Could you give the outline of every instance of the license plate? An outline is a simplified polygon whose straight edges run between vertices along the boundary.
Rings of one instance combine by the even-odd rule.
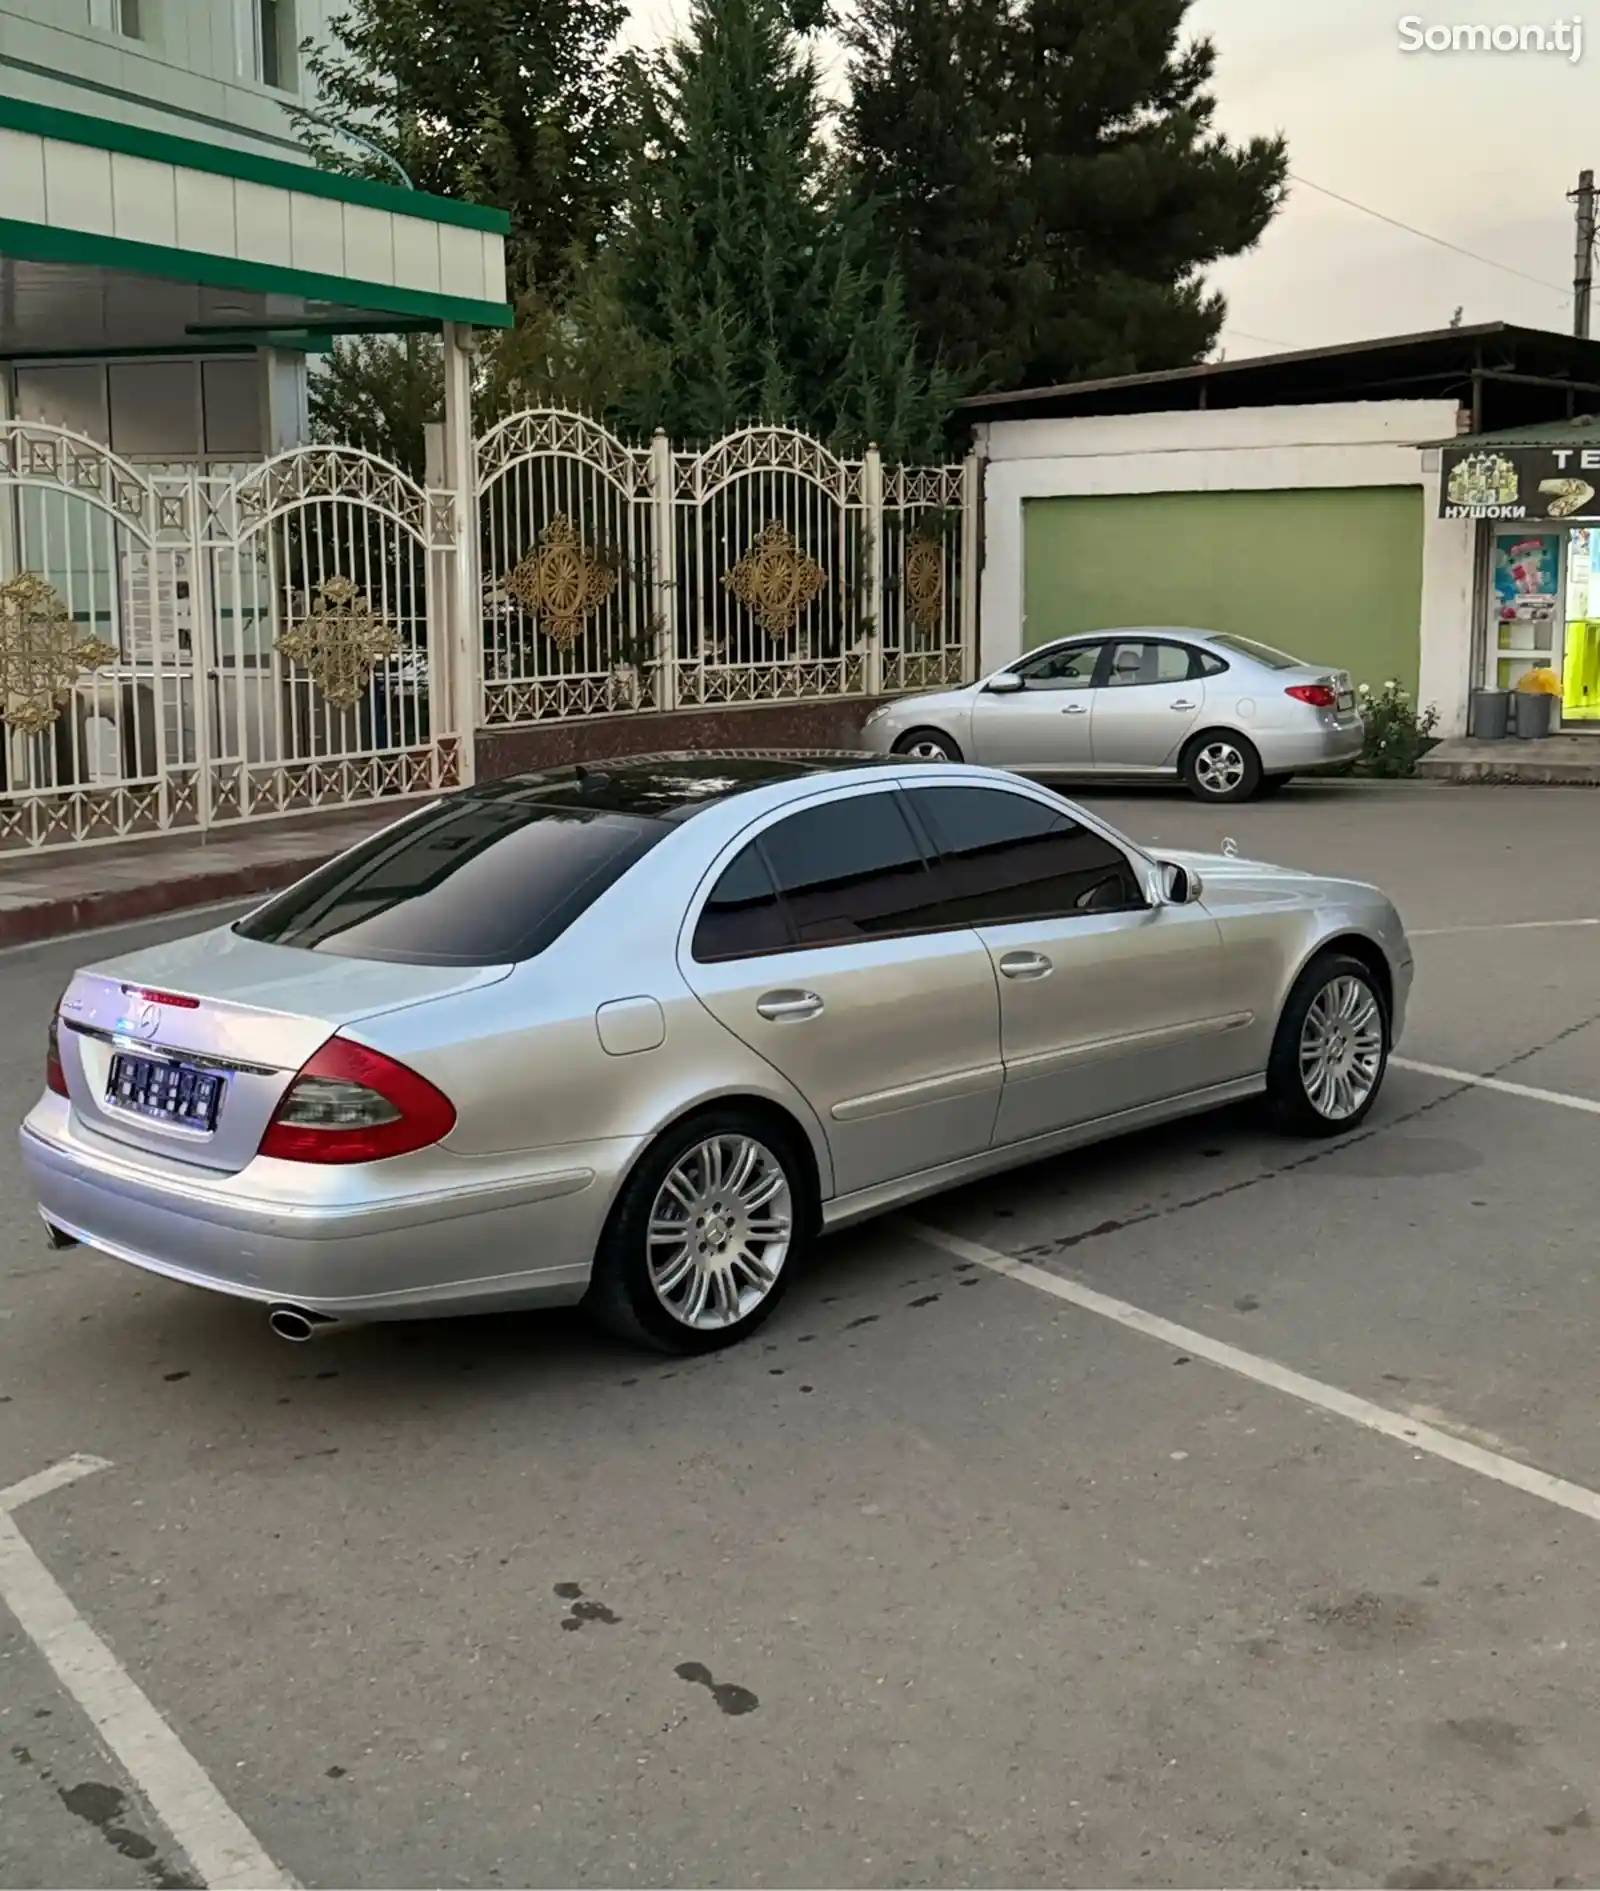
[[[148,1118],[208,1132],[215,1127],[224,1080],[220,1074],[162,1058],[123,1053],[113,1056],[106,1101],[113,1106]]]
[[[1353,709],[1355,704],[1354,691],[1341,691],[1337,698],[1337,707],[1340,712],[1347,712]]]

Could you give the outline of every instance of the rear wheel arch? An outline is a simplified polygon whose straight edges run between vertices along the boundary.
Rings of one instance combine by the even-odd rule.
[[[699,1353],[736,1341],[759,1327],[779,1302],[797,1267],[802,1268],[821,1227],[821,1193],[816,1155],[805,1128],[793,1114],[769,1098],[746,1092],[734,1092],[695,1103],[661,1126],[639,1150],[621,1178],[594,1251],[592,1275],[583,1305],[605,1326],[628,1341],[668,1353]],[[778,1160],[790,1189],[793,1211],[789,1267],[770,1288],[766,1300],[733,1326],[714,1332],[676,1323],[650,1283],[644,1235],[653,1194],[680,1149],[692,1148],[703,1127],[707,1136],[744,1135],[760,1140]]]
[[[1249,735],[1240,729],[1213,724],[1204,726],[1185,738],[1179,753],[1177,771],[1179,776],[1200,799],[1223,805],[1230,801],[1251,799],[1258,793],[1264,774],[1259,747]],[[1226,742],[1236,749],[1245,763],[1243,792],[1225,796],[1204,794],[1196,787],[1194,769],[1196,759],[1209,744]]]
[[[813,1136],[799,1116],[776,1100],[758,1093],[738,1090],[699,1100],[665,1120],[646,1138],[619,1179],[612,1204],[612,1212],[641,1164],[664,1138],[677,1135],[700,1120],[736,1112],[767,1125],[788,1144],[804,1166],[808,1205],[814,1220],[819,1223],[827,1173],[818,1155]]]
[[[961,745],[947,731],[932,724],[922,724],[908,730],[896,739],[893,745],[893,752],[898,755],[909,756],[913,754],[920,743],[932,741],[940,745],[949,761],[959,763],[965,759]]]

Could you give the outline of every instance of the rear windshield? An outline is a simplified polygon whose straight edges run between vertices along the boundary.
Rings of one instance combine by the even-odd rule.
[[[1307,667],[1300,659],[1253,640],[1229,634],[1214,634],[1209,640],[1218,646],[1255,661],[1272,670],[1287,670]]]
[[[535,800],[479,799],[468,796],[436,805],[381,833],[237,923],[234,930],[247,939],[352,958],[420,964],[479,966],[515,963],[539,954],[671,829],[658,821],[618,812]]]

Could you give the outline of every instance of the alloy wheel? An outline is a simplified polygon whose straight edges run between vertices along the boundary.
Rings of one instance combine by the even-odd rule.
[[[738,1133],[710,1137],[680,1156],[662,1183],[651,1209],[647,1235],[649,1278],[660,1304],[680,1323],[699,1332],[731,1327],[757,1310],[773,1291],[794,1237],[794,1200],[788,1177],[776,1155],[758,1140]]]
[[[1200,749],[1194,760],[1194,778],[1205,793],[1215,796],[1225,796],[1237,790],[1245,777],[1247,766],[1243,752],[1231,743],[1214,739]]]
[[[1383,1071],[1384,1029],[1381,1007],[1370,987],[1353,975],[1340,975],[1322,988],[1309,1008],[1300,1036],[1299,1065],[1304,1092],[1313,1109],[1328,1122],[1341,1122],[1356,1116],[1370,1099]]]

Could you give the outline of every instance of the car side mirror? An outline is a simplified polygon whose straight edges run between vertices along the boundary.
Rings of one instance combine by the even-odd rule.
[[[1002,672],[990,679],[986,685],[987,692],[1002,695],[1020,693],[1026,689],[1026,680],[1014,672]]]
[[[1196,903],[1202,898],[1203,886],[1200,876],[1174,863],[1162,863],[1161,872],[1167,902],[1174,905],[1186,905]]]

